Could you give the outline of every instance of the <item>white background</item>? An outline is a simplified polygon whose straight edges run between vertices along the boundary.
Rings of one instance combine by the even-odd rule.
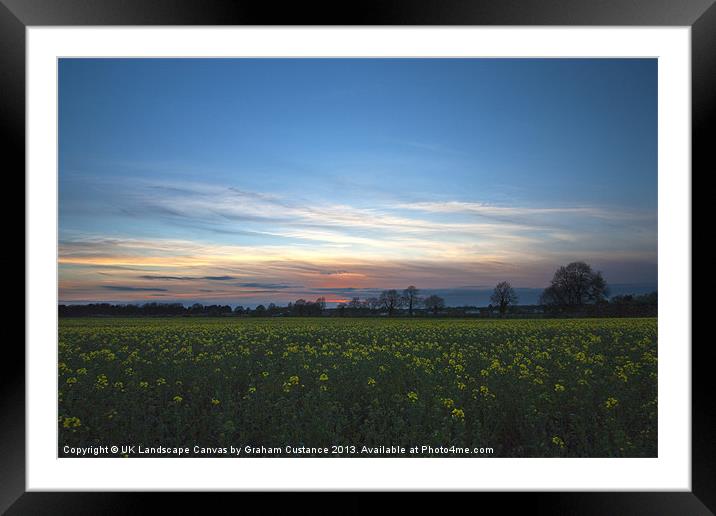
[[[468,28],[456,27],[434,28],[59,28],[29,27],[27,37],[27,267],[27,490],[93,490],[376,489],[549,490],[690,490],[690,417],[691,298],[690,45],[690,28]],[[386,57],[653,57],[659,58],[659,158],[659,401],[658,458],[644,459],[371,458],[293,459],[274,458],[254,459],[119,459],[115,458],[57,459],[57,58],[72,57],[294,56],[299,57],[381,56]]]

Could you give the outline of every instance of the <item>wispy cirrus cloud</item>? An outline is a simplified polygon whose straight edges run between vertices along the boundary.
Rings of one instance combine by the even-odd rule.
[[[160,288],[140,287],[129,286],[119,285],[100,285],[100,288],[117,291],[124,292],[167,292],[167,289]]]
[[[88,289],[80,284],[97,274],[114,279],[119,288],[109,289],[129,295],[166,291],[180,300],[203,294],[219,299],[241,298],[266,294],[269,300],[324,292],[343,296],[355,289],[394,288],[413,283],[432,288],[454,287],[476,281],[481,284],[508,278],[522,287],[544,284],[557,264],[579,258],[612,267],[618,264],[648,264],[656,262],[655,220],[653,214],[613,210],[607,207],[533,206],[511,206],[453,200],[358,206],[326,202],[313,204],[303,199],[193,182],[168,182],[159,184],[141,181],[113,189],[122,192],[114,201],[129,218],[156,219],[181,229],[184,238],[103,236],[90,233],[66,231],[58,246],[63,297],[88,297]],[[217,231],[225,233],[227,238],[216,240]],[[150,284],[161,281],[164,291]],[[621,224],[622,230],[614,232],[614,224]],[[132,271],[145,271],[140,275],[132,275]]]
[[[157,280],[180,281],[208,280],[215,281],[227,281],[237,279],[233,276],[177,276],[155,275],[142,275],[138,278],[148,280]]]
[[[615,224],[633,226],[635,232],[628,237],[633,244],[654,245],[653,229],[656,223],[654,214],[636,211],[630,212],[602,207],[552,207],[498,206],[485,203],[460,201],[395,203],[367,207],[325,202],[318,205],[304,199],[293,199],[235,188],[204,184],[171,182],[156,184],[141,182],[118,188],[127,190],[122,197],[123,211],[137,218],[158,217],[165,222],[209,238],[218,233],[249,241],[256,247],[304,246],[349,249],[353,254],[433,256],[446,252],[503,254],[531,252],[534,248],[547,248],[567,243],[571,246],[586,246],[598,236],[613,230]]]
[[[269,283],[239,283],[235,286],[243,287],[256,288],[270,290],[277,290],[292,289],[303,288],[299,285],[292,285]]]

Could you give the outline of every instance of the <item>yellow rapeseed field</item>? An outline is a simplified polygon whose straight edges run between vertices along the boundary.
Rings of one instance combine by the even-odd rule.
[[[657,455],[657,319],[497,320],[334,318],[307,319],[177,318],[137,319],[60,319],[59,338],[59,444],[75,446],[130,444],[174,446],[285,445],[325,446],[402,445],[493,447],[495,456],[645,457]]]

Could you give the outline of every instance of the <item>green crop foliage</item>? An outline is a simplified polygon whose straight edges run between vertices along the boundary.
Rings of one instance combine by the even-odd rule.
[[[495,457],[653,457],[657,455],[657,319],[516,320],[334,319],[147,318],[143,319],[61,319],[59,331],[59,444],[75,446],[130,444],[173,446],[286,445],[416,445],[493,447]]]

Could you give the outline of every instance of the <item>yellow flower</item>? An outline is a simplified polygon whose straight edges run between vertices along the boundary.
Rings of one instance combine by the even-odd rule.
[[[320,375],[319,380],[322,381],[328,381],[328,375],[325,373],[324,373]]]
[[[618,400],[612,397],[609,397],[605,402],[605,407],[608,409],[610,409],[618,405]]]
[[[555,392],[561,392],[565,391],[565,387],[563,385],[559,384],[555,384],[554,388]]]
[[[63,420],[63,427],[66,428],[75,428],[81,426],[81,422],[79,418],[75,417],[64,417]]]
[[[217,399],[212,398],[211,403],[211,404],[215,406],[220,404],[220,401]]]
[[[561,448],[565,448],[565,442],[558,436],[553,436],[552,439],[552,443],[557,446]]]
[[[98,389],[103,389],[108,386],[109,382],[108,378],[106,375],[102,374],[98,375],[96,380],[95,387]]]
[[[370,377],[369,377],[367,381],[367,384],[370,386],[374,386],[376,384],[376,380],[374,378]]]
[[[411,391],[409,392],[408,392],[407,396],[411,403],[415,403],[418,399],[418,396],[416,392],[412,391]]]
[[[460,420],[464,420],[464,416],[465,416],[464,412],[462,409],[454,408],[451,414],[454,419]]]

